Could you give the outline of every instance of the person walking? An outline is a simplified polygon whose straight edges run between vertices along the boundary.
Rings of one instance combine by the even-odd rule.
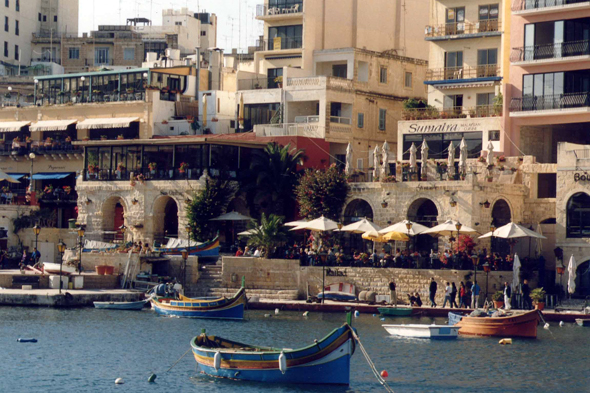
[[[471,289],[472,295],[472,300],[471,302],[472,308],[477,309],[479,306],[479,296],[481,289],[477,283],[477,281],[474,281],[474,283]]]
[[[456,285],[453,281],[452,285],[451,294],[451,308],[456,307],[454,308],[459,308],[456,301],[457,293],[458,292],[457,289]]]
[[[452,289],[449,282],[446,283],[445,292],[443,306],[441,307],[445,308],[447,303],[448,302],[452,309],[452,306],[451,295]]]
[[[504,306],[505,310],[510,310],[511,308],[511,288],[507,281],[506,283],[505,281],[505,285],[503,293],[504,293]]]
[[[435,301],[435,298],[437,290],[437,284],[434,278],[432,276],[431,281],[429,288],[429,296],[431,303],[431,307],[437,307],[437,305]]]
[[[532,301],[530,297],[530,288],[528,284],[528,280],[524,279],[522,287],[523,307],[526,311],[532,309]]]
[[[397,302],[396,285],[393,277],[392,277],[390,283],[389,281],[390,300],[390,304],[395,306],[396,307],[398,306]]]
[[[459,296],[460,303],[459,304],[459,308],[468,308],[468,306],[466,300],[466,288],[464,283],[462,282],[460,283]]]

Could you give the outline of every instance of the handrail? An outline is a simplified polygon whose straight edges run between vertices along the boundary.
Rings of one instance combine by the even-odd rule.
[[[590,0],[515,0],[511,6],[512,11],[520,11],[534,9],[541,9],[551,7],[557,7],[580,3],[588,2]]]
[[[501,32],[502,22],[500,19],[490,19],[488,20],[481,20],[477,22],[455,22],[442,24],[438,25],[426,26],[425,33],[426,37],[441,37],[453,35],[463,35],[494,32]]]
[[[578,93],[569,93],[552,95],[536,96],[529,96],[512,98],[510,105],[510,111],[514,112],[565,109],[575,108],[590,107],[590,92],[580,92]]]
[[[280,50],[296,49],[302,48],[303,42],[303,37],[281,37],[280,40]],[[275,45],[275,39],[265,39],[263,40],[257,40],[257,51],[266,51],[279,50],[279,49],[274,49]]]
[[[574,56],[590,55],[590,40],[581,40],[559,43],[552,43],[548,44],[513,48],[510,58],[510,62],[517,62],[538,60],[545,59],[556,59]]]
[[[418,120],[441,119],[453,119],[502,116],[502,105],[479,105],[481,106],[469,107],[456,107],[440,109],[431,107],[429,108],[420,108],[404,109],[402,112],[402,120]]]
[[[470,79],[488,77],[496,77],[500,76],[500,68],[498,64],[490,64],[488,65],[482,65],[475,67],[451,67],[427,70],[426,77],[426,81],[458,80],[463,79]]]

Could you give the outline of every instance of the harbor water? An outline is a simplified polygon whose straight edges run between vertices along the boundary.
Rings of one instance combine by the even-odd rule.
[[[351,385],[347,387],[301,386],[284,386],[216,379],[198,373],[194,359],[189,352],[170,372],[165,372],[190,348],[189,341],[204,328],[207,333],[246,343],[292,348],[308,345],[345,321],[345,314],[312,314],[303,318],[302,313],[284,312],[268,317],[261,311],[246,311],[247,321],[196,320],[160,317],[151,311],[125,311],[82,309],[65,310],[34,308],[0,308],[0,352],[3,361],[0,383],[2,392],[43,392],[52,391],[85,392],[196,392],[380,392],[384,389],[377,383],[360,351],[356,351],[352,359]],[[539,326],[538,340],[513,339],[513,345],[500,346],[497,338],[480,338],[460,337],[456,340],[444,341],[396,338],[388,335],[382,327],[382,323],[445,323],[445,319],[419,318],[399,318],[382,321],[376,316],[363,314],[352,322],[378,369],[389,371],[389,385],[397,392],[590,392],[590,380],[588,350],[590,346],[590,329],[571,324],[560,327],[554,322],[549,331]],[[37,338],[39,343],[17,343],[18,337]],[[152,372],[159,376],[152,385],[146,381]],[[125,385],[115,385],[116,378],[123,378]]]

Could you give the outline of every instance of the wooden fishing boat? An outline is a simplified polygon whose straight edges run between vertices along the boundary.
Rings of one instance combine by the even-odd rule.
[[[539,315],[537,310],[519,313],[515,312],[510,313],[506,316],[496,317],[471,317],[449,312],[449,325],[460,327],[459,334],[466,335],[509,337],[513,337],[536,338]]]
[[[385,316],[409,316],[411,315],[413,310],[412,307],[381,307],[377,309],[379,313]]]
[[[43,269],[46,274],[59,275],[60,273],[60,265],[61,267],[61,274],[64,275],[68,275],[76,273],[76,269],[75,267],[63,264],[61,266],[59,263],[55,263],[43,262]]]
[[[350,359],[355,350],[355,344],[352,328],[347,323],[341,327],[334,330],[322,339],[306,347],[298,349],[288,349],[254,346],[231,341],[215,336],[208,336],[204,333],[194,338],[191,342],[192,351],[201,372],[210,376],[252,381],[276,383],[327,384],[349,385],[350,375]]]
[[[145,306],[148,301],[146,300],[142,300],[144,301],[130,302],[93,302],[95,308],[100,309],[125,310],[141,310]]]
[[[435,339],[456,339],[458,335],[459,327],[443,325],[437,325],[411,324],[405,325],[382,325],[385,330],[391,335],[414,338]]]
[[[353,301],[357,300],[356,292],[356,288],[354,285],[347,283],[341,283],[343,282],[329,285],[324,287],[324,292],[320,292],[317,296],[319,300],[325,297],[326,300],[343,301]]]
[[[245,305],[247,301],[244,287],[241,287],[233,297],[229,298],[190,298],[180,295],[177,297],[153,297],[150,299],[152,306],[159,315],[193,318],[234,319],[243,319]]]
[[[162,253],[162,255],[174,255],[179,256],[185,250],[189,251],[189,255],[193,256],[197,256],[201,258],[210,258],[219,256],[219,249],[220,245],[219,238],[217,235],[213,240],[203,243],[189,247],[179,247],[171,248],[161,247],[154,250]]]
[[[575,319],[576,324],[583,327],[590,327],[590,319],[585,319],[579,318],[581,319]]]

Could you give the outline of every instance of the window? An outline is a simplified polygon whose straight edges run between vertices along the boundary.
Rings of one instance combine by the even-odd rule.
[[[557,173],[539,173],[538,175],[537,194],[537,198],[541,199],[548,198],[556,198],[557,177]]]
[[[124,48],[124,60],[131,61],[135,60],[135,48]]]
[[[58,18],[56,14],[54,17],[54,22],[57,22]]]
[[[182,22],[181,21],[179,22],[175,22],[175,25],[178,26],[182,26]]]
[[[465,29],[465,7],[461,7],[457,8],[450,8],[446,10],[446,26],[445,31],[446,35],[457,34],[462,34]]]
[[[231,129],[235,129],[236,128],[235,125],[235,120],[230,120],[230,127]]]
[[[457,52],[449,52],[445,53],[445,73],[444,78],[448,80],[449,79],[462,79],[463,75],[463,51]]]
[[[267,86],[269,89],[272,88],[279,88],[278,83],[282,83],[283,69],[284,68],[269,68],[267,71],[267,78],[268,76]]]
[[[429,158],[438,159],[448,159],[448,148],[451,140],[456,149],[454,157],[459,157],[460,154],[459,147],[463,138],[464,138],[467,145],[468,158],[476,158],[480,156],[482,148],[482,131],[479,132],[469,132],[421,134],[407,134],[403,135],[403,160],[409,160],[410,156],[409,150],[412,144],[419,147],[426,139],[429,147]],[[418,157],[420,157],[420,149],[418,149]]]
[[[9,0],[5,0],[5,7],[9,7]]]
[[[498,130],[491,130],[489,131],[488,132],[488,140],[491,141],[500,141],[500,131]]]
[[[75,47],[77,48],[69,48],[69,59],[79,59],[80,57],[79,58],[80,53],[79,52],[79,48]]]
[[[448,95],[444,97],[443,107],[445,111],[462,111],[463,103],[463,97],[462,93],[457,95]]]
[[[347,67],[346,63],[341,65],[333,65],[332,68],[332,76],[335,77],[347,79]]]
[[[357,127],[360,128],[364,128],[364,113],[360,113],[360,111],[357,116]]]
[[[204,31],[201,31],[200,34],[202,36],[206,36],[207,34],[206,33],[208,32]]]
[[[487,5],[479,6],[479,32],[494,31],[498,31],[499,6],[497,3],[492,5]]]
[[[16,11],[19,12],[20,12],[20,0],[16,0]]]
[[[4,57],[8,57],[9,55],[8,46],[8,42],[5,41],[4,44]]]
[[[9,19],[6,15],[5,18],[5,23],[4,30],[7,32],[9,32]]]
[[[43,22],[46,22],[47,20],[47,16],[45,15],[43,15]]]
[[[481,93],[476,95],[476,102],[477,110],[479,115],[490,115],[485,112],[490,112],[490,107],[494,104],[495,94],[496,93]]]
[[[41,22],[42,21],[42,17],[41,13],[38,13],[38,21]]]
[[[15,20],[15,35],[19,36],[19,21],[17,20]]]
[[[384,109],[379,109],[379,130],[384,131],[386,130],[386,117],[387,111]]]
[[[302,25],[294,25],[290,26],[273,27],[269,28],[269,35],[268,50],[285,49],[296,49],[302,47]]]
[[[478,60],[477,77],[493,77],[497,76],[497,62],[498,58],[497,53],[497,49],[486,49],[482,50],[478,50]]]
[[[15,45],[15,60],[19,61],[18,60],[20,59],[19,46],[17,45]]]
[[[407,88],[412,88],[412,76],[413,76],[411,72],[405,72],[405,77],[404,86]]]
[[[386,84],[387,82],[387,67],[380,67],[380,83]]]
[[[586,238],[590,237],[590,209],[587,207],[590,206],[590,195],[582,192],[573,195],[568,202],[567,207],[567,238]]]
[[[109,64],[109,48],[96,48],[95,51],[95,65],[98,65]]]
[[[358,159],[357,160],[357,169],[362,170],[363,168],[363,160],[364,159],[360,158]]]

